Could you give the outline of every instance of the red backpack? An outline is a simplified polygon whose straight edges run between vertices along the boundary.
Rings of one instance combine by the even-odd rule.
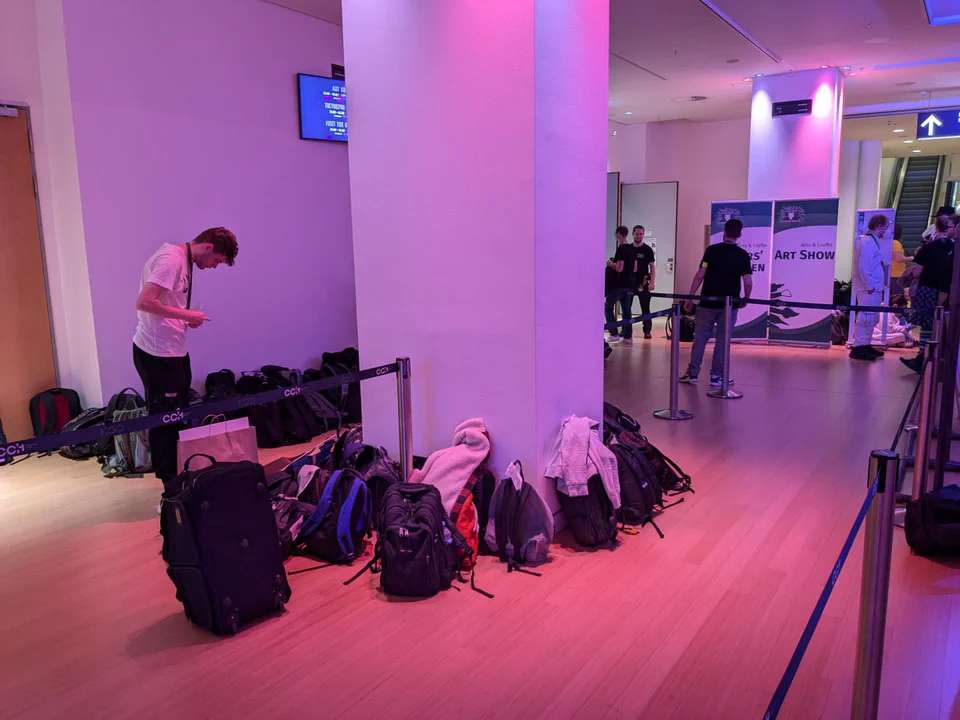
[[[462,571],[470,570],[475,566],[488,523],[490,500],[495,482],[493,474],[482,464],[471,475],[469,480],[459,494],[450,514],[450,518],[455,527],[465,539],[472,553],[468,556],[464,551],[459,550]],[[484,542],[484,552],[488,550]]]
[[[32,398],[29,405],[30,414],[35,436],[51,435],[60,432],[65,425],[80,414],[82,410],[78,394],[72,389],[54,388],[40,393]]]

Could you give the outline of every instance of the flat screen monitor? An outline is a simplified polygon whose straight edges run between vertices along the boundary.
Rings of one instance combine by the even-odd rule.
[[[348,136],[346,110],[346,90],[344,81],[314,75],[298,74],[300,125],[300,135],[301,139],[340,142],[347,142]]]

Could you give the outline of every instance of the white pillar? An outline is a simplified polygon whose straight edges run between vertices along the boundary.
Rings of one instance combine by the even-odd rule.
[[[860,142],[855,140],[842,142],[839,166],[839,196],[837,248],[835,277],[840,280],[847,281],[851,280],[854,245],[854,237],[856,229],[856,213],[858,209],[858,185],[860,154]]]
[[[350,121],[350,166],[359,343],[364,367],[409,354],[413,368],[414,450],[421,455],[449,445],[455,425],[470,417],[484,417],[493,443],[492,469],[499,475],[514,458],[523,461],[527,479],[541,487],[546,455],[564,417],[572,413],[599,418],[602,412],[602,320],[605,214],[609,8],[606,0],[477,0],[457,2],[410,2],[343,0],[344,30]],[[363,387],[365,439],[396,450],[396,401],[392,383],[372,381]]]
[[[843,77],[837,69],[829,68],[755,79],[752,99],[748,186],[748,199],[798,199],[836,197],[838,190]],[[810,114],[773,117],[773,103],[809,99],[813,105]]]
[[[865,140],[859,142],[859,165],[857,181],[857,209],[872,209],[879,208],[880,200],[879,194],[882,156],[883,150],[883,142],[879,140]]]

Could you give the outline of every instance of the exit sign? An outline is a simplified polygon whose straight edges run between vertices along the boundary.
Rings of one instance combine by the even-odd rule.
[[[960,108],[947,108],[920,112],[918,116],[917,135],[918,140],[944,138],[955,138],[960,137]]]

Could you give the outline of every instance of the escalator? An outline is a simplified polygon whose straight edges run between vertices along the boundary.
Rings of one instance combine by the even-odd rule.
[[[921,243],[921,235],[928,226],[940,193],[946,157],[941,156],[925,156],[904,159],[902,164],[898,164],[900,182],[895,189],[896,222],[903,226],[903,245],[906,254],[913,255]]]

